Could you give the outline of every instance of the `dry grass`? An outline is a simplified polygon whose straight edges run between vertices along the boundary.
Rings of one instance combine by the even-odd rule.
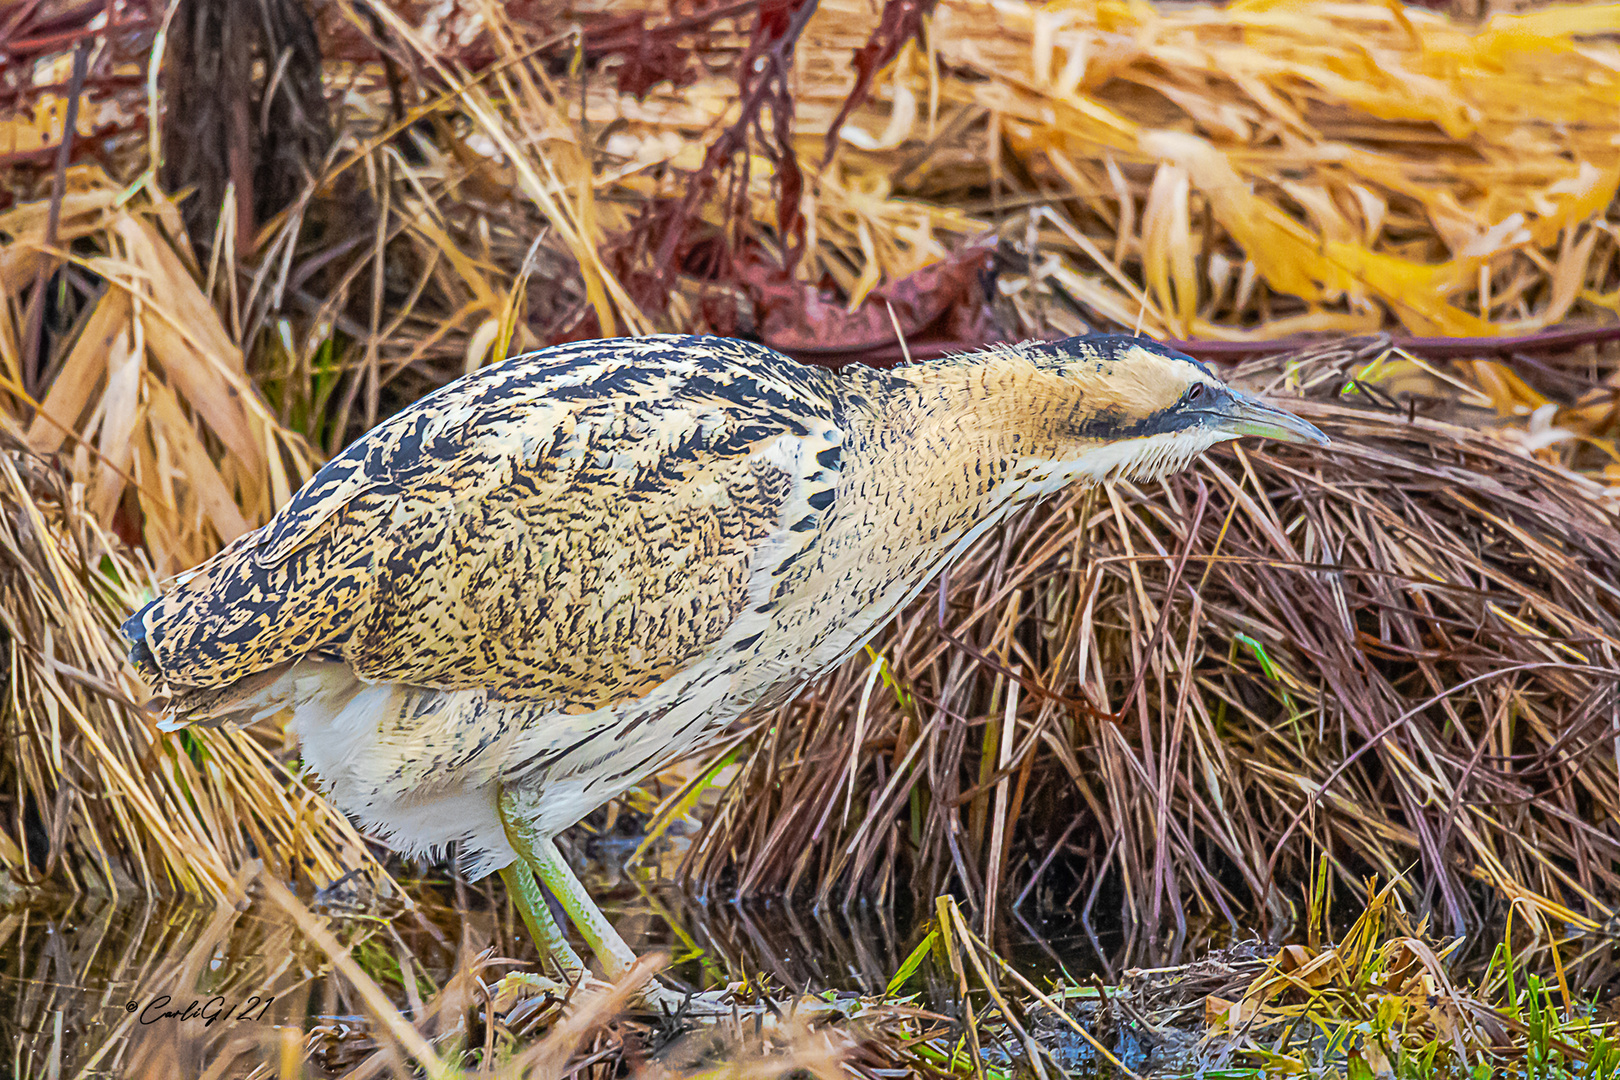
[[[7,687],[0,713],[5,748],[0,767],[0,860],[14,884],[51,884],[97,893],[159,894],[175,889],[234,903],[242,899],[237,870],[254,852],[288,877],[330,883],[352,866],[379,870],[347,821],[287,771],[277,741],[269,745],[247,733],[197,732],[183,739],[158,736],[153,718],[137,705],[146,693],[128,671],[117,627],[152,579],[86,507],[87,494],[30,451],[17,434],[0,427],[0,606]]]
[[[290,773],[279,731],[203,733],[161,738],[141,705],[148,693],[126,664],[118,624],[170,574],[193,565],[224,542],[265,521],[312,470],[303,441],[276,422],[248,378],[243,354],[206,295],[220,268],[196,265],[172,204],[152,188],[118,189],[98,168],[74,168],[63,173],[59,203],[27,203],[0,214],[0,233],[9,239],[0,261],[0,292],[13,299],[0,323],[0,435],[5,461],[0,503],[8,549],[4,605],[11,686],[5,700],[6,753],[0,776],[5,834],[0,857],[18,883],[48,882],[99,892],[181,890],[219,899],[241,899],[235,872],[252,852],[287,874],[326,884],[356,866],[375,876],[379,869],[348,822]],[[31,324],[32,315],[39,280],[49,281],[49,317]],[[123,540],[141,541],[142,558],[133,557]]]
[[[1164,8],[1087,0],[1049,5],[941,1],[919,43],[908,41],[824,150],[856,80],[849,57],[880,32],[880,7],[848,0],[820,4],[795,48],[791,159],[806,165],[804,262],[789,269],[803,282],[831,281],[848,307],[960,245],[956,239],[988,222],[1020,250],[1026,282],[1009,273],[1006,285],[1026,330],[1067,330],[1100,320],[1173,337],[1272,337],[1291,331],[1367,332],[1394,323],[1415,333],[1472,336],[1525,333],[1578,315],[1611,321],[1617,310],[1612,204],[1620,178],[1615,142],[1614,4],[1497,16],[1480,27],[1384,4],[1250,4]],[[608,244],[626,219],[614,203],[674,200],[700,171],[716,130],[739,119],[729,61],[747,48],[748,30],[724,21],[689,38],[715,72],[654,87],[643,101],[613,85],[635,61],[613,55],[556,94],[557,109],[581,149],[595,143],[597,209]],[[770,148],[756,149],[750,205],[760,224],[776,221]],[[700,325],[706,313],[673,306],[672,325]],[[660,4],[647,4],[648,26],[680,22]],[[784,236],[756,240],[780,258]],[[521,32],[495,23],[497,42]]]
[[[1496,16],[1479,29],[1398,5],[1264,2],[1157,9],[1103,1],[1032,7],[945,1],[933,25],[939,64],[970,85],[942,89],[940,98],[983,110],[1028,177],[1009,184],[1008,201],[1072,199],[1030,215],[1045,242],[1029,253],[1057,294],[1127,326],[1144,307],[1148,332],[1175,337],[1277,336],[1288,329],[1364,332],[1394,321],[1413,333],[1464,336],[1522,333],[1580,314],[1616,314],[1612,209],[1620,173],[1611,100],[1618,87],[1610,52],[1620,6],[1593,5]],[[916,62],[908,77],[914,95],[925,85],[926,66]]]
[[[229,955],[267,957],[291,952],[298,962],[271,970],[265,963],[238,965],[230,979],[210,978],[182,963],[149,979],[141,998],[168,991],[178,1003],[218,994],[235,1014],[252,991],[273,996],[279,1004],[218,1025],[164,1024],[118,1032],[107,1043],[122,1076],[144,1079],[207,1072],[214,1076],[260,1075],[274,1065],[282,1077],[490,1077],[502,1080],[608,1079],[632,1070],[647,1077],[769,1080],[800,1075],[825,1080],[928,1073],[918,1065],[954,1037],[954,1027],[943,1018],[907,1004],[781,998],[770,1009],[750,1007],[748,994],[740,997],[737,1017],[701,1026],[679,1016],[651,1016],[631,996],[660,967],[662,956],[648,957],[620,983],[569,987],[541,986],[522,973],[498,977],[512,963],[472,944],[473,933],[464,933],[455,970],[440,986],[432,987],[395,935],[399,961],[385,987],[377,961],[388,956],[380,934],[353,920],[318,916],[268,876],[259,889],[268,897],[258,918],[280,942],[229,941]],[[226,912],[199,938],[191,956],[222,948],[236,913]],[[118,1045],[133,1033],[132,1048]]]
[[[0,233],[10,238],[0,270],[0,291],[20,298],[37,276],[56,283],[51,300],[59,331],[28,345],[21,319],[6,326],[0,344],[11,416],[28,416],[28,448],[43,456],[61,455],[87,491],[87,507],[105,529],[120,526],[139,538],[163,577],[196,564],[224,543],[263,523],[314,470],[303,441],[272,418],[248,376],[242,350],[207,297],[221,269],[196,265],[172,203],[150,186],[126,193],[97,168],[66,172],[65,189],[54,223],[47,203],[26,203],[0,215]],[[47,386],[36,406],[28,384]]]
[[[1236,921],[1254,905],[1287,919],[1287,884],[1303,881],[1318,849],[1348,881],[1370,871],[1411,880],[1450,928],[1474,925],[1501,900],[1523,898],[1579,929],[1606,923],[1617,895],[1615,651],[1620,640],[1620,539],[1612,493],[1586,479],[1531,460],[1498,435],[1335,401],[1341,384],[1331,380],[1296,408],[1336,440],[1326,453],[1270,445],[1220,452],[1155,490],[1118,485],[1095,495],[1073,493],[990,534],[880,640],[868,661],[852,663],[775,718],[694,849],[688,872],[705,889],[733,871],[743,896],[806,888],[824,902],[961,891],[988,927],[1044,874],[1046,900],[1091,914],[1102,886],[1143,929],[1186,928],[1198,915]],[[1288,365],[1292,378],[1312,382],[1310,363]]]
[[[954,334],[984,313],[970,238],[988,226],[1000,247],[999,311],[1013,335],[1138,322],[1158,333],[1224,336],[1387,326],[1432,333],[1506,334],[1614,311],[1616,142],[1611,4],[1494,19],[1480,28],[1374,3],[1155,8],[1114,4],[937,3],[919,44],[869,6],[829,0],[790,35],[744,7],[705,17],[626,7],[622,25],[565,6],[464,4],[465,37],[419,33],[409,5],[320,4],[333,132],[307,187],[278,212],[225,183],[190,241],[133,135],[109,159],[116,181],[93,166],[39,167],[29,194],[0,218],[0,358],[9,407],[34,451],[58,455],[96,528],[141,544],[161,576],[265,520],[318,461],[390,411],[495,356],[570,337],[664,329],[750,330],[779,343],[827,339],[847,357],[889,347],[893,330]],[[783,781],[768,798],[725,805],[696,858],[709,882],[741,851],[743,893],[813,884],[828,899],[872,883],[885,896],[909,859],[924,897],[956,881],[981,898],[1033,876],[1032,845],[1062,846],[1026,822],[1087,821],[1086,850],[1147,924],[1282,902],[1276,887],[1322,842],[1349,872],[1419,860],[1449,919],[1463,919],[1481,895],[1468,878],[1606,916],[1612,768],[1601,760],[1613,555],[1605,496],[1530,454],[1602,472],[1615,453],[1614,365],[1552,389],[1508,360],[1442,370],[1445,394],[1488,403],[1521,431],[1516,444],[1430,420],[1314,408],[1343,444],[1332,459],[1227,455],[1157,493],[1120,487],[1090,508],[1075,499],[1011,525],[955,572],[943,624],[930,604],[910,614],[883,645],[892,686],[858,664],[805,700],[752,759],[744,785]],[[853,104],[849,56],[867,43],[894,56]],[[60,55],[35,73],[37,99],[62,100]],[[270,88],[225,83],[219,93],[270,102]],[[137,696],[109,651],[102,679]],[[153,25],[119,62],[149,58]],[[117,90],[142,106],[156,79]],[[1390,382],[1356,368],[1367,397]]]
[[[328,83],[343,95],[333,147],[312,188],[261,229],[231,305],[280,417],[333,450],[385,412],[500,352],[581,336],[660,330],[750,332],[801,355],[867,356],[894,351],[888,307],[919,346],[983,333],[979,237],[1000,241],[996,298],[1004,332],[1020,337],[1139,325],[1156,336],[1263,338],[1303,331],[1520,335],[1570,319],[1614,325],[1617,293],[1614,198],[1619,176],[1608,4],[1469,25],[1376,4],[1154,9],[1110,4],[938,3],[920,47],[903,41],[827,149],[827,136],[855,83],[849,57],[881,31],[877,7],[838,0],[819,5],[792,49],[791,124],[780,145],[739,110],[735,63],[758,44],[746,14],[696,18],[654,4],[617,11],[614,22],[569,6],[464,4],[457,18],[418,33],[409,4],[334,3],[321,9],[329,40],[348,57],[374,49],[388,60],[331,62]],[[782,234],[785,169],[802,181],[793,229]],[[586,29],[576,58],[573,24]]]

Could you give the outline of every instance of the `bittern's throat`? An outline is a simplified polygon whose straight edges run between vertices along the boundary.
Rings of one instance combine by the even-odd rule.
[[[918,588],[922,562],[949,558],[1015,506],[1074,484],[1120,478],[1152,480],[1178,470],[1215,443],[1249,435],[1325,444],[1328,438],[1310,424],[1229,387],[1196,360],[1145,339],[1099,336],[1008,346],[884,371],[845,367],[834,383],[842,408],[842,460],[837,499],[820,536],[822,569],[834,562],[827,556],[852,548],[914,556],[896,573]]]

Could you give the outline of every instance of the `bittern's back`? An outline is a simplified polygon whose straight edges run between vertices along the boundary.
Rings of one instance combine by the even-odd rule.
[[[363,679],[441,688],[486,686],[576,712],[638,695],[665,680],[719,639],[746,604],[749,569],[803,482],[800,450],[819,452],[838,425],[830,374],[800,366],[768,350],[724,339],[675,337],[580,343],[504,362],[456,381],[378,426],[325,466],[265,528],[239,539],[125,624],[138,656],[182,699],[190,688],[219,688],[305,658],[341,661]]]

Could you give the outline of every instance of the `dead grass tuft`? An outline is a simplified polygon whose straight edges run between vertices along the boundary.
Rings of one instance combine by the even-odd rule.
[[[122,191],[94,166],[67,170],[60,204],[24,203],[0,215],[0,233],[9,238],[0,263],[0,292],[29,300],[7,306],[0,324],[0,455],[0,527],[7,538],[3,613],[10,685],[4,707],[8,749],[0,772],[4,827],[0,858],[18,882],[62,884],[99,891],[180,889],[215,898],[240,898],[234,872],[253,853],[288,874],[327,883],[354,866],[378,869],[346,820],[289,773],[279,734],[205,733],[161,739],[140,704],[148,693],[126,665],[118,624],[155,591],[156,578],[192,566],[222,543],[265,521],[311,471],[310,453],[269,412],[248,378],[243,354],[207,297],[205,270],[193,262],[172,204],[149,188]],[[33,308],[41,280],[49,282],[49,318],[31,323]],[[148,560],[136,561],[123,541],[141,540]]]
[[[1593,928],[1610,917],[1620,843],[1608,827],[1619,782],[1612,745],[1620,710],[1613,680],[1620,634],[1620,533],[1609,489],[1532,459],[1498,435],[1340,401],[1334,379],[1295,406],[1336,440],[1325,454],[1272,445],[1223,451],[1155,490],[1126,485],[1062,497],[989,535],[859,660],[775,717],[688,858],[689,878],[706,889],[734,867],[742,896],[803,889],[830,903],[961,890],[985,927],[1031,893],[1090,916],[1104,887],[1144,929],[1180,929],[1201,914],[1233,921],[1250,905],[1287,918],[1286,883],[1306,880],[1318,849],[1347,881],[1370,871],[1411,880],[1451,928],[1479,925],[1484,908],[1523,899],[1575,927]],[[1309,362],[1287,368],[1308,385]]]
[[[0,265],[0,290],[22,297],[36,278],[50,283],[51,324],[35,339],[28,336],[25,304],[11,307],[0,330],[0,357],[11,416],[27,417],[26,442],[36,454],[61,457],[87,492],[86,506],[102,526],[142,542],[163,577],[194,565],[224,543],[265,522],[314,469],[304,442],[277,422],[250,381],[243,351],[208,298],[221,268],[197,266],[172,203],[150,186],[126,193],[96,167],[69,169],[55,220],[49,200],[22,204],[0,215],[0,234],[10,238]]]
[[[285,875],[329,883],[353,865],[376,867],[349,823],[287,771],[278,750],[246,733],[198,732],[181,739],[159,738],[152,717],[138,707],[146,692],[129,671],[117,626],[150,585],[150,576],[85,506],[87,494],[30,451],[18,435],[0,428],[0,605],[8,686],[0,712],[6,750],[0,761],[0,861],[16,883],[61,885],[115,896],[126,888],[153,895],[177,889],[232,902],[242,899],[236,870],[256,853]]]

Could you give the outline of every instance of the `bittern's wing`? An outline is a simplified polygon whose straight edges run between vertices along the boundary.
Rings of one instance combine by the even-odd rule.
[[[291,662],[310,657],[346,662],[362,679],[440,688],[487,687],[577,712],[640,696],[700,658],[748,607],[760,603],[760,576],[807,544],[837,482],[838,410],[829,373],[803,368],[767,349],[717,338],[664,337],[580,343],[508,360],[447,386],[379,425],[329,464],[263,529],[240,538],[126,623],[135,658],[162,677],[180,706],[262,681]]]

